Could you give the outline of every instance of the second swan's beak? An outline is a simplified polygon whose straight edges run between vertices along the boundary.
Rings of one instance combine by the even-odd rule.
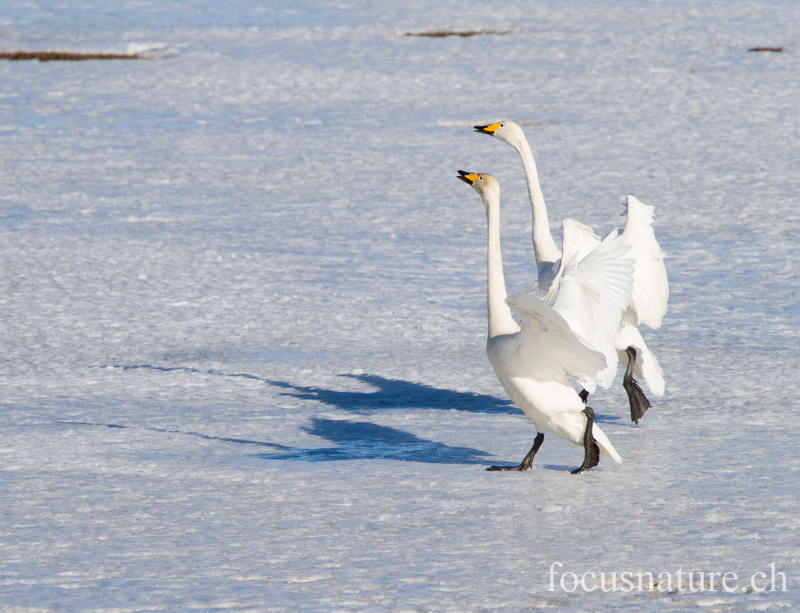
[[[493,137],[495,132],[502,124],[500,122],[496,122],[485,126],[474,126],[474,131],[480,133],[487,134]]]
[[[478,173],[469,173],[462,170],[457,170],[458,174],[457,178],[472,186],[478,178]]]

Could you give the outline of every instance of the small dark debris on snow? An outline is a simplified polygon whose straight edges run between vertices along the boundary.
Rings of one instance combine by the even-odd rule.
[[[466,37],[471,36],[488,34],[495,35],[501,35],[510,33],[512,30],[502,30],[483,29],[479,30],[435,30],[411,32],[404,32],[404,35],[409,36],[439,37],[456,36]]]
[[[30,60],[35,59],[41,61],[69,61],[92,60],[136,59],[143,57],[138,54],[112,53],[77,52],[61,51],[19,51],[0,51],[0,59],[15,60]]]
[[[765,47],[759,46],[757,47],[753,47],[747,50],[750,52],[783,52],[783,47]]]

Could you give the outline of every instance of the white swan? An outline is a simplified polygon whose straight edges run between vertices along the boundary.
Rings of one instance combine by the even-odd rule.
[[[528,470],[547,431],[584,448],[584,462],[575,473],[597,466],[599,452],[621,463],[621,458],[603,432],[594,422],[594,414],[568,382],[569,376],[589,389],[608,365],[604,354],[590,346],[598,342],[612,345],[623,311],[629,303],[632,286],[633,260],[624,256],[629,250],[616,231],[581,259],[571,258],[559,271],[558,293],[552,297],[552,307],[530,292],[506,299],[499,231],[499,184],[492,174],[470,173],[459,170],[459,178],[472,186],[480,195],[486,211],[488,231],[487,284],[488,325],[487,354],[500,383],[511,399],[534,423],[538,432],[533,447],[518,466],[493,466],[486,470]],[[573,231],[580,231],[580,224],[569,222],[565,224],[565,242],[573,239]],[[521,329],[512,317],[509,305],[517,311],[523,320]],[[586,330],[586,336],[576,333],[576,329]]]
[[[632,421],[637,422],[651,405],[633,377],[634,373],[644,380],[654,395],[663,396],[665,389],[663,372],[654,354],[650,351],[637,327],[642,323],[653,329],[659,328],[667,307],[669,291],[666,271],[663,261],[664,256],[656,239],[652,228],[654,207],[646,205],[629,194],[626,204],[627,221],[622,234],[624,243],[631,247],[630,256],[635,259],[634,285],[630,304],[624,315],[614,344],[620,361],[628,366],[622,383],[628,394]],[[551,235],[544,198],[540,186],[535,162],[525,135],[520,126],[512,121],[502,121],[483,126],[475,126],[475,131],[493,136],[515,149],[521,157],[526,175],[533,219],[533,243],[537,265],[539,287],[547,291],[557,276],[562,256]],[[586,251],[601,241],[588,227],[584,226],[583,244],[575,249]]]

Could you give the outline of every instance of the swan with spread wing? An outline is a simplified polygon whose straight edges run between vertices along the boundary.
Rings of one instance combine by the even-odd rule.
[[[620,362],[627,364],[623,384],[628,395],[632,421],[637,423],[651,404],[634,378],[634,373],[644,380],[654,395],[663,396],[665,389],[663,372],[655,356],[647,346],[638,328],[641,323],[653,329],[659,328],[667,308],[669,292],[667,275],[663,260],[664,256],[653,232],[654,208],[629,195],[626,201],[627,220],[622,235],[622,241],[631,248],[629,256],[634,259],[633,287],[630,303],[623,314],[614,344]],[[490,135],[514,148],[521,158],[526,176],[533,220],[532,238],[537,266],[539,288],[546,291],[558,283],[558,273],[563,261],[562,255],[551,235],[545,201],[539,182],[536,165],[528,142],[521,127],[513,121],[504,121],[474,128],[476,132]],[[584,225],[580,237],[580,248],[586,253],[600,243],[600,238]]]

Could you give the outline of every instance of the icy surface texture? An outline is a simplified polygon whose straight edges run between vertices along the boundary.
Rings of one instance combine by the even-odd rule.
[[[795,2],[542,2],[516,9],[503,2],[274,2],[137,2],[9,2],[0,7],[0,48],[145,52],[148,60],[0,63],[0,609],[12,611],[491,611],[800,610],[800,480],[798,394],[800,307],[800,5]],[[671,286],[670,307],[661,330],[643,332],[667,374],[667,392],[635,427],[620,383],[589,398],[599,421],[624,460],[572,477],[583,451],[548,436],[530,472],[519,474],[484,473],[490,463],[519,462],[533,442],[534,426],[507,401],[485,358],[485,219],[477,194],[455,179],[456,169],[492,172],[501,181],[503,254],[509,292],[522,291],[535,278],[527,194],[520,160],[510,148],[470,128],[503,118],[518,120],[532,145],[556,237],[562,217],[574,217],[603,234],[622,224],[620,200],[628,193],[656,207],[656,234],[665,252]],[[563,572],[737,572],[737,592],[657,592],[549,591],[548,569],[557,561]],[[787,591],[748,593],[748,580],[772,564],[787,575]],[[480,29],[509,33],[442,37],[406,36],[405,32]],[[783,53],[749,53],[753,46],[784,46]]]

